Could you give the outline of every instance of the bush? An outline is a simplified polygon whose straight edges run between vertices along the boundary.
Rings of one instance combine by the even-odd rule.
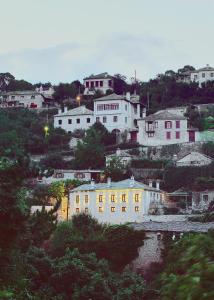
[[[140,160],[132,160],[131,162],[131,166],[132,168],[136,168],[153,169],[163,169],[165,166],[167,162],[168,161],[162,160],[154,160],[142,159]]]

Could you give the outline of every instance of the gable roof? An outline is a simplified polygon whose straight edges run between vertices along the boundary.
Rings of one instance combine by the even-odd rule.
[[[191,72],[192,73],[196,73],[206,71],[214,71],[214,68],[209,66],[210,65],[206,65],[206,66]]]
[[[128,102],[130,102],[134,104],[135,103],[140,103],[139,100],[139,96],[137,95],[132,95],[131,94],[130,99],[129,101],[126,97],[126,95],[119,95],[115,93],[112,93],[112,94],[104,96],[100,98],[94,99],[94,101],[103,101],[120,100],[124,100]]]
[[[94,188],[91,184],[84,184],[78,187],[70,191],[72,192],[81,191],[100,190],[105,189],[109,190],[126,189],[142,189],[159,192],[161,191],[157,189],[149,186],[143,183],[141,183],[131,179],[127,179],[117,182],[111,182],[110,186],[108,183],[100,183],[94,184]]]
[[[93,111],[86,108],[84,104],[83,106],[77,107],[73,109],[69,110],[65,112],[60,113],[56,115],[54,115],[54,117],[69,116],[85,115],[93,115]]]
[[[179,115],[173,114],[167,111],[161,111],[161,112],[153,114],[150,115],[143,119],[147,121],[162,120],[187,120],[187,118],[181,115]]]
[[[210,157],[204,154],[194,151],[191,152],[182,157],[181,159],[177,160],[177,162],[181,162],[185,160],[185,159],[189,157],[191,161],[192,160],[195,159],[199,160],[203,160],[205,158],[208,160],[210,160],[210,164],[211,163],[213,159]]]

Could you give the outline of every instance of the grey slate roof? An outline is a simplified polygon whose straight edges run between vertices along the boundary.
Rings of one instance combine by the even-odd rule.
[[[154,232],[160,231],[179,232],[207,232],[212,229],[214,229],[214,222],[205,223],[195,222],[187,222],[189,221],[184,222],[180,221],[160,222],[149,221],[151,222],[144,222],[136,224],[133,223],[131,226],[132,226],[137,230],[142,230]]]
[[[209,66],[208,64],[207,66],[196,70],[191,72],[192,73],[196,73],[204,71],[214,71],[214,68]]]
[[[113,77],[114,76],[110,76],[107,72],[103,72],[105,73],[101,73],[96,75],[93,74],[85,78],[84,79],[84,80],[93,79],[112,79]]]
[[[65,112],[60,113],[54,116],[55,117],[71,116],[84,115],[93,115],[93,111],[88,109],[83,105],[84,106],[77,107],[73,109],[69,110]]]
[[[91,184],[84,184],[78,187],[71,190],[71,192],[82,191],[98,190],[105,189],[111,190],[118,189],[143,189],[157,192],[161,190],[158,190],[145,184],[135,181],[134,182],[133,186],[132,183],[132,179],[127,179],[117,182],[111,182],[110,186],[109,187],[108,183],[97,183],[99,184],[94,183],[94,188]]]
[[[33,90],[23,90],[21,91],[17,91],[3,92],[2,95],[9,95],[7,96],[12,95],[41,95],[41,93]]]
[[[147,121],[162,120],[186,120],[187,118],[181,115],[176,115],[171,113],[167,111],[161,111],[163,112],[152,114],[150,115],[145,118],[143,119]]]
[[[94,101],[103,101],[118,100],[124,100],[130,102],[134,104],[135,103],[139,103],[139,96],[137,95],[132,95],[130,96],[130,100],[127,100],[127,99],[125,95],[119,95],[115,93],[109,95],[107,95],[100,98],[94,99]]]

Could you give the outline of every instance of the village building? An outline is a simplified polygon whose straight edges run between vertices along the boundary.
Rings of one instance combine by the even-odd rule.
[[[40,179],[39,180],[44,184],[50,184],[53,182],[59,181],[72,180],[87,181],[96,180],[96,181],[100,179],[100,175],[102,172],[102,170],[90,170],[92,169],[84,170],[61,170],[55,169],[53,175],[49,177],[44,177]]]
[[[192,209],[195,211],[203,211],[207,210],[211,202],[214,203],[214,187],[213,189],[209,189],[198,191],[196,191],[192,192]]]
[[[190,75],[190,81],[193,82],[197,82],[199,85],[200,88],[204,82],[205,83],[209,81],[213,81],[214,79],[214,68],[209,66],[209,64],[207,64],[206,67],[201,68],[197,70],[191,72]]]
[[[187,123],[187,118],[181,115],[175,114],[170,113],[172,112],[165,111],[161,111],[161,112],[150,115],[142,119],[138,119],[138,125],[139,129],[137,141],[142,145],[147,146],[156,146],[167,145],[171,144],[184,143],[190,141],[194,142],[196,140],[194,135],[195,131],[188,132]]]
[[[205,155],[198,152],[192,152],[177,160],[175,164],[176,164],[177,167],[190,166],[203,166],[208,165],[212,163],[213,159]]]
[[[15,91],[2,93],[1,96],[0,106],[3,107],[16,107],[35,108],[41,108],[45,106],[45,101],[44,96],[40,93],[36,91],[26,90],[28,91]]]
[[[126,151],[122,150],[119,148],[118,148],[115,153],[111,154],[105,156],[106,164],[106,166],[108,166],[111,160],[116,157],[117,158],[120,160],[121,164],[125,167],[129,165],[132,159],[132,155],[131,155]]]
[[[113,94],[102,97],[94,100],[94,116],[96,122],[100,122],[106,127],[109,132],[113,132],[119,135],[124,132],[127,132],[127,139],[133,141],[137,141],[137,135],[138,129],[137,124],[137,120],[145,116],[146,114],[146,110],[144,106],[140,103],[138,95],[131,95],[128,93],[125,95],[118,95],[114,93]]]
[[[35,89],[36,91],[37,92],[43,95],[44,97],[49,99],[53,99],[54,89],[51,85],[43,84],[42,84]]]
[[[54,127],[58,129],[58,127],[63,129],[67,132],[70,133],[76,130],[83,129],[81,130],[86,130],[91,126],[94,124],[94,118],[93,111],[87,109],[84,105],[70,110],[67,110],[67,107],[65,107],[63,113],[61,109],[59,110],[58,114],[54,116]]]
[[[100,183],[96,184],[93,180],[90,184],[84,184],[70,191],[69,195],[70,211],[70,217],[79,213],[89,213],[100,222],[112,223],[117,224],[129,222],[140,222],[144,220],[144,217],[155,211],[157,213],[162,204],[163,193],[159,188],[159,182],[157,182],[156,188],[136,181],[131,176],[131,179],[127,179],[119,182],[112,182],[109,177],[107,183]]]
[[[99,74],[95,75],[92,75],[88,77],[84,78],[84,86],[85,90],[84,91],[84,95],[94,95],[96,91],[99,91],[105,95],[108,90],[113,91],[114,81],[114,80],[113,76],[111,76],[106,72],[104,73]]]

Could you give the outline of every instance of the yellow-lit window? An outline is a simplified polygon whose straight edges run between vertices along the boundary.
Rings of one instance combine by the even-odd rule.
[[[76,208],[76,213],[79,213],[80,212],[79,208]]]
[[[135,202],[139,202],[139,194],[135,194]]]
[[[88,213],[88,208],[85,208],[85,213]]]
[[[111,212],[115,212],[115,207],[111,207]]]
[[[80,202],[80,198],[78,194],[76,197],[76,203],[78,204]]]
[[[126,202],[126,194],[122,194],[122,202]]]
[[[135,206],[135,212],[138,212],[139,210],[139,206]]]
[[[85,195],[85,203],[88,203],[88,195]]]
[[[115,202],[115,195],[111,195],[111,202]]]
[[[103,208],[101,207],[99,207],[99,212],[103,212]]]
[[[99,195],[99,202],[103,202],[103,195]]]
[[[122,207],[122,212],[126,212],[126,207]]]

